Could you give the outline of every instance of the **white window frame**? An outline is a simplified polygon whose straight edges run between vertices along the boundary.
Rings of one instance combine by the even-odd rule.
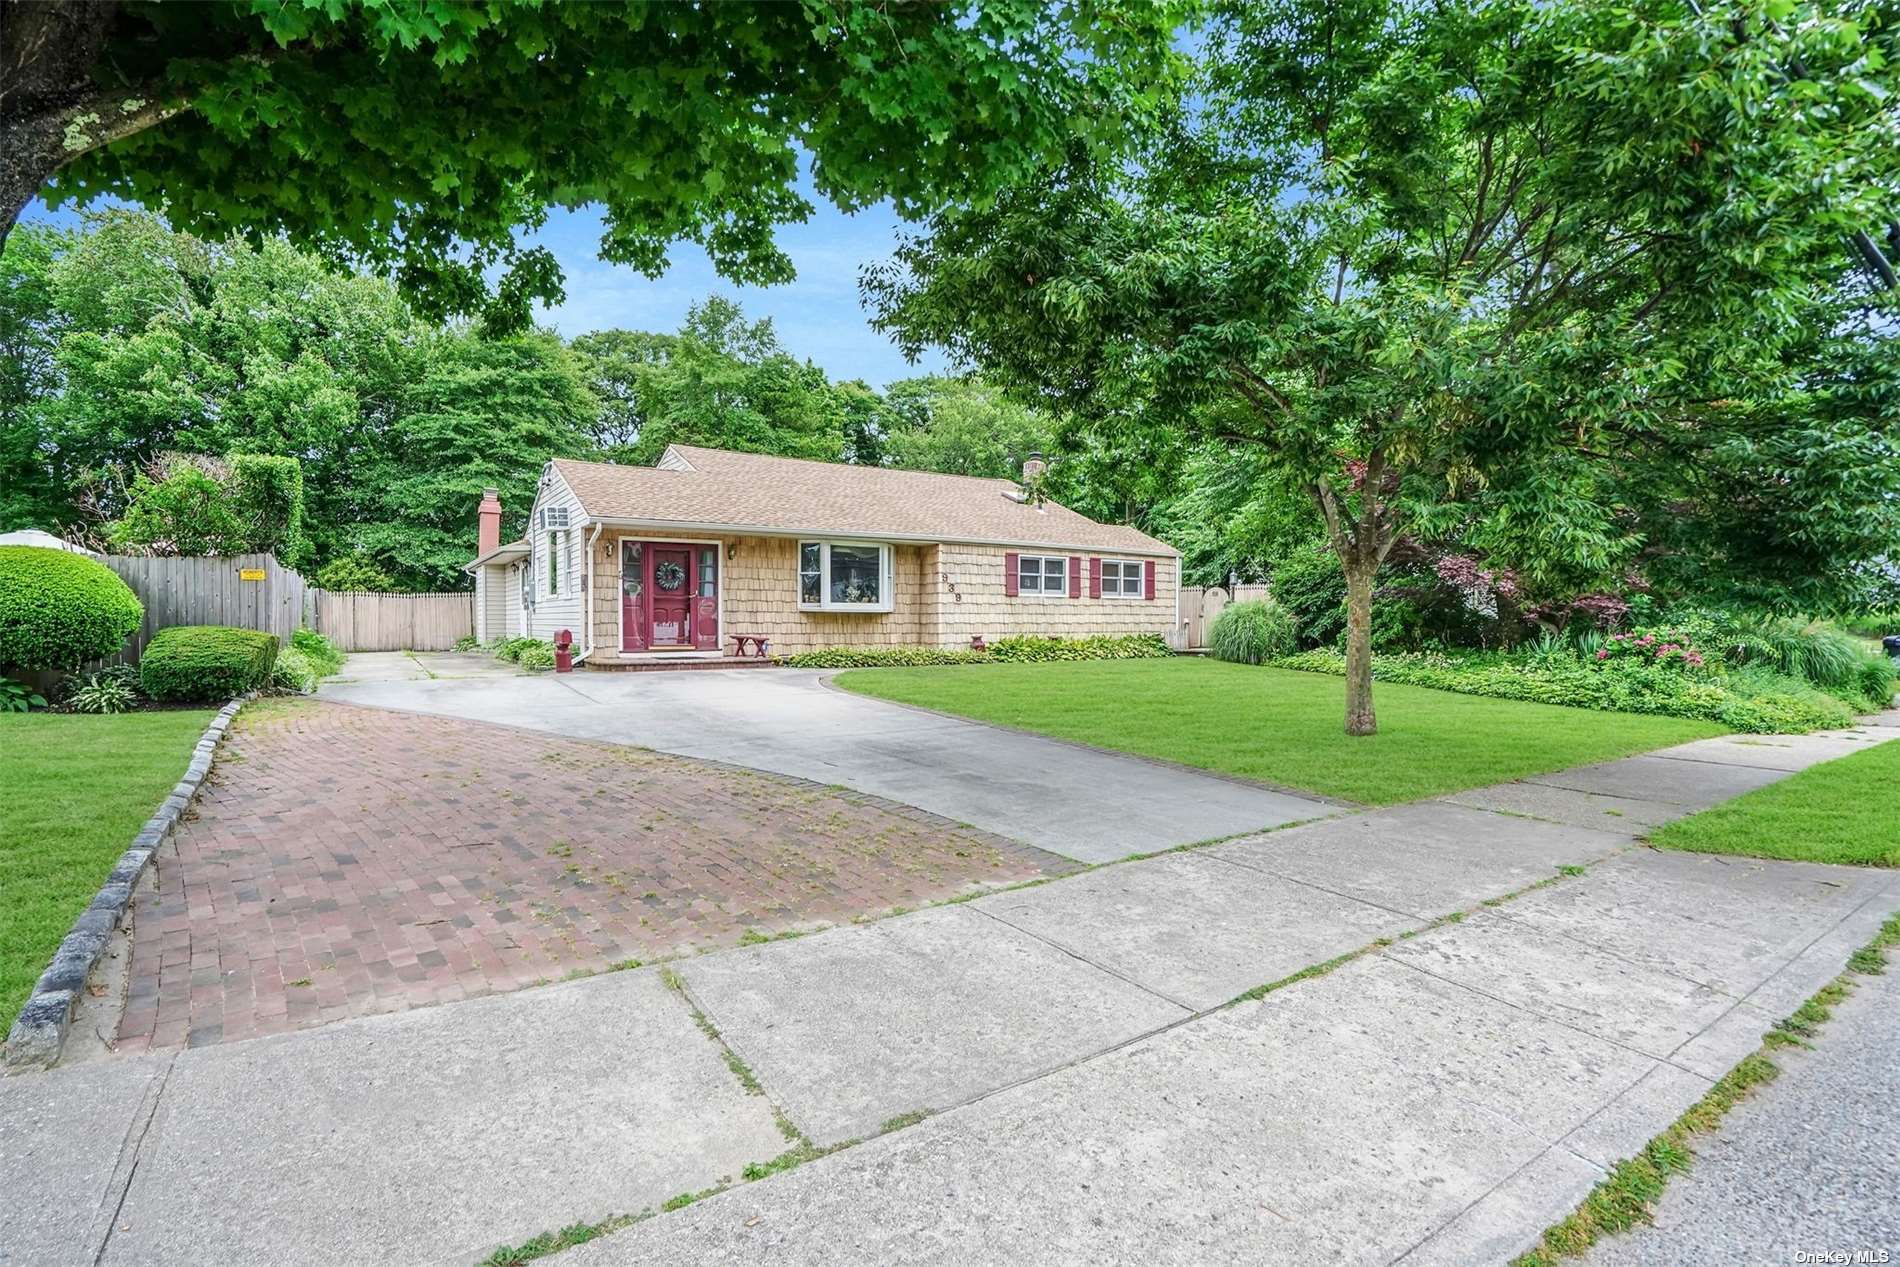
[[[1138,559],[1102,557],[1102,598],[1120,600],[1143,600],[1145,596],[1146,561]],[[1126,592],[1119,588],[1112,592],[1109,588],[1109,574],[1111,566],[1123,573],[1122,584],[1126,583],[1125,569],[1132,569],[1134,587],[1132,591]]]
[[[800,611],[848,614],[888,613],[894,610],[895,588],[893,548],[885,543],[872,541],[817,539],[805,539],[796,543],[794,585]],[[876,549],[879,553],[879,602],[874,604],[835,602],[831,598],[831,551],[834,546]],[[819,587],[820,601],[814,604],[804,601],[802,583],[804,550],[813,545],[820,547]]]
[[[1073,559],[1068,555],[1022,553],[1018,556],[1016,566],[1017,596],[1024,597],[1069,599],[1073,582],[1071,571],[1075,565]],[[1060,563],[1062,574],[1059,589],[1050,591],[1042,586],[1047,577],[1046,562],[1054,560]],[[1024,578],[1023,564],[1030,559],[1037,562],[1037,586],[1034,590],[1025,588],[1022,583]]]

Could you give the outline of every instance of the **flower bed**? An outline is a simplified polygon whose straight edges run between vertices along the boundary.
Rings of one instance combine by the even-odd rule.
[[[1846,701],[1796,679],[1766,673],[1696,676],[1700,667],[1678,651],[1658,657],[1664,639],[1646,646],[1584,659],[1569,652],[1457,656],[1440,653],[1377,654],[1373,658],[1374,679],[1477,695],[1598,710],[1650,714],[1716,721],[1739,731],[1755,733],[1796,733],[1853,724],[1856,709]],[[1344,676],[1345,656],[1330,650],[1314,650],[1272,661],[1277,667]]]

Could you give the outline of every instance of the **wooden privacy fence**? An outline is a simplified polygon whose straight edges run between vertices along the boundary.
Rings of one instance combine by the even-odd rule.
[[[1206,646],[1206,635],[1214,620],[1230,603],[1263,599],[1269,596],[1269,585],[1263,584],[1238,584],[1231,589],[1220,586],[1183,586],[1180,590],[1180,645],[1184,648],[1201,648]]]
[[[474,596],[471,592],[411,593],[340,592],[317,589],[310,591],[314,597],[312,627],[345,651],[449,650],[458,639],[474,635]]]
[[[141,626],[118,654],[100,663],[137,663],[156,631],[172,625],[227,625],[273,632],[285,646],[304,619],[308,592],[303,577],[266,553],[234,556],[181,558],[134,556],[106,556],[102,561],[131,586],[145,607]]]

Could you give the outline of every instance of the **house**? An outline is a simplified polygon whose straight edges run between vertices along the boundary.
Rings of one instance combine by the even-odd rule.
[[[522,540],[500,542],[501,505],[491,488],[480,503],[478,553],[466,567],[476,581],[476,634],[481,640],[572,632],[577,657],[597,666],[730,656],[736,635],[766,638],[774,655],[837,646],[962,647],[1011,635],[1175,634],[1179,553],[1132,527],[1103,524],[1035,496],[1013,481],[837,464],[673,444],[652,468],[556,459],[545,467]],[[1039,460],[1024,464],[1028,481],[1041,474]]]

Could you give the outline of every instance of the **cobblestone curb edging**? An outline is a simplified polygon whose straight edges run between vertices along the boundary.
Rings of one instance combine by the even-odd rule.
[[[4,1062],[13,1067],[51,1067],[63,1049],[79,994],[128,906],[132,893],[157,848],[166,839],[210,771],[216,747],[245,699],[239,696],[226,704],[209,724],[194,749],[185,774],[121,856],[87,909],[74,921],[14,1023],[4,1045]]]

